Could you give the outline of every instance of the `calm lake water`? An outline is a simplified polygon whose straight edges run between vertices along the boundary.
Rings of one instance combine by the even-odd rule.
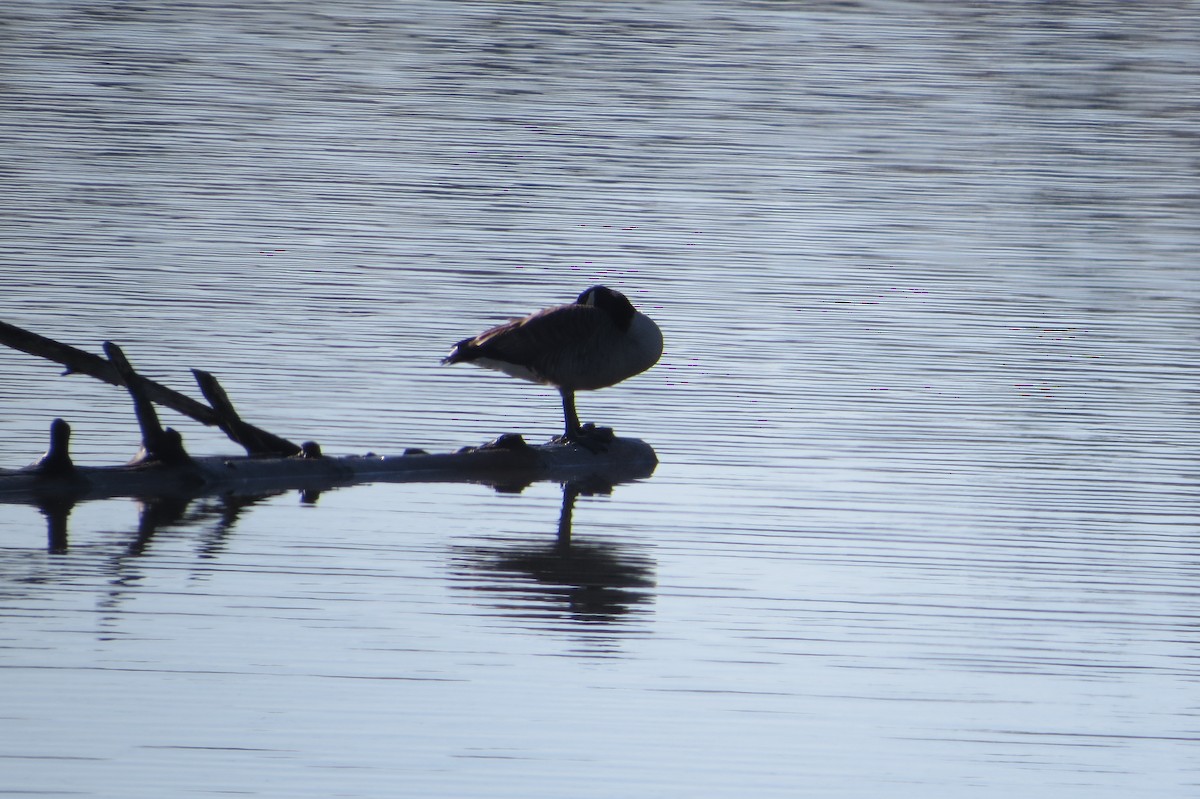
[[[438,360],[455,340],[603,282],[624,291],[664,329],[663,361],[627,384],[579,397],[580,415],[652,443],[662,461],[653,477],[589,495],[544,482],[513,494],[478,485],[367,485],[304,497],[206,498],[184,506],[116,498],[75,507],[66,546],[52,546],[37,508],[0,503],[0,794],[21,796],[494,797],[1194,797],[1200,789],[1200,401],[1195,374],[1200,358],[1200,7],[1191,2],[572,2],[116,3],[43,0],[1,12],[0,319],[94,352],[113,339],[145,374],[192,394],[190,366],[217,373],[248,420],[293,440],[318,439],[328,453],[447,451],[510,431],[544,441],[561,425],[555,392]],[[77,461],[116,464],[136,450],[137,430],[123,392],[15,351],[0,348],[0,467],[21,467],[41,454],[54,416],[72,421]],[[166,411],[194,453],[235,453],[219,435]]]

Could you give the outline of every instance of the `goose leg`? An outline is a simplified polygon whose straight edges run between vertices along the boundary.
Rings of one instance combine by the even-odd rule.
[[[576,411],[574,399],[574,391],[560,387],[559,391],[561,395],[564,413],[565,427],[564,440],[574,440],[579,438],[581,434],[581,427]]]
[[[611,428],[599,428],[590,423],[581,426],[576,411],[573,391],[559,388],[562,397],[565,422],[565,430],[564,435],[558,438],[558,442],[578,444],[594,452],[601,452],[607,448],[607,444],[613,440],[614,434]]]

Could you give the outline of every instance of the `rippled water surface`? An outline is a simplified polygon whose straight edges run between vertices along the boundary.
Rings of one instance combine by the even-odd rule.
[[[623,385],[578,398],[581,415],[652,443],[662,461],[652,477],[605,492],[540,482],[514,494],[478,485],[365,485],[307,497],[104,500],[75,506],[64,543],[36,507],[0,503],[0,793],[35,796],[510,797],[1193,797],[1200,788],[1200,531],[1196,363],[1200,362],[1199,11],[1194,3],[524,3],[286,2],[102,3],[26,2],[1,13],[0,319],[91,351],[114,339],[145,374],[189,393],[190,366],[215,372],[251,422],[334,454],[453,449],[514,430],[540,442],[560,428],[555,392],[438,360],[455,340],[603,282],[623,290],[664,329],[661,364]],[[7,348],[0,350],[0,468],[36,459],[54,416],[72,421],[77,461],[120,463],[136,449],[137,429],[123,392]],[[195,453],[233,453],[220,435],[164,411]]]

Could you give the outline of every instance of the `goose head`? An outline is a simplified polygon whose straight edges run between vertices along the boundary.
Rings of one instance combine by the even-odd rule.
[[[576,304],[587,306],[596,307],[608,313],[612,318],[620,330],[627,330],[637,312],[628,299],[621,293],[601,285],[596,285],[585,290],[577,297]]]

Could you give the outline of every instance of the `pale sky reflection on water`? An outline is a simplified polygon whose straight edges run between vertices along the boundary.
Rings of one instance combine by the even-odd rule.
[[[34,3],[9,12],[0,136],[4,144],[0,319],[92,351],[114,339],[145,374],[192,394],[190,366],[217,373],[248,420],[294,440],[317,439],[330,454],[454,449],[512,431],[545,441],[561,423],[555,392],[438,361],[455,340],[603,282],[625,292],[664,329],[666,353],[650,373],[578,400],[581,416],[651,442],[662,461],[652,478],[572,498],[552,483],[509,494],[478,485],[369,485],[309,497],[203,498],[184,505],[121,499],[77,504],[57,542],[37,508],[0,504],[1,788],[15,795],[130,796],[700,796],[1191,797],[1196,784],[1197,350],[1196,110],[1200,16],[1191,6],[1112,3],[610,4],[253,3],[235,8],[215,1],[186,6]],[[78,461],[120,463],[136,450],[137,430],[122,392],[7,349],[0,351],[0,468],[34,460],[56,415],[72,422]],[[234,452],[219,435],[165,412],[197,454]]]

